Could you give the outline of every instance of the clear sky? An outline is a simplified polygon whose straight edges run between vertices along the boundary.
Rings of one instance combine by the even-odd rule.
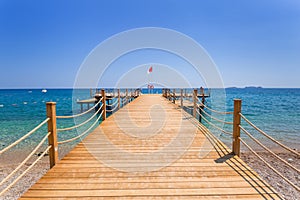
[[[80,1],[72,0],[24,0],[0,0],[0,88],[72,88],[77,71],[85,58],[94,47],[104,40],[113,35],[129,29],[144,27],[162,27],[176,30],[185,34],[194,39],[205,48],[216,64],[220,72],[226,87],[234,86],[243,87],[249,85],[268,87],[300,87],[300,0],[294,0],[140,0],[114,0],[100,1],[84,0]]]

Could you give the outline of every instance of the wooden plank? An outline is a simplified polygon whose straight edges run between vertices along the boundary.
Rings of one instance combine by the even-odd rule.
[[[150,182],[145,183],[135,182],[120,182],[102,183],[100,182],[96,184],[94,183],[58,183],[54,184],[50,183],[39,183],[34,185],[31,189],[38,190],[75,190],[79,188],[83,190],[98,190],[105,189],[103,190],[123,189],[125,190],[130,188],[133,189],[145,189],[150,188],[148,189],[164,188],[181,189],[179,188],[185,189],[192,188],[190,189],[205,188],[233,188],[237,189],[250,188],[249,184],[245,182],[238,181],[234,182],[211,182],[207,181],[203,182],[198,182],[155,182],[154,183]],[[264,186],[264,187],[256,187],[255,188],[265,189],[266,191],[271,192],[268,187]]]
[[[25,193],[24,197],[66,197],[64,196],[73,197],[78,197],[82,196],[91,197],[104,197],[139,196],[154,196],[158,195],[162,196],[167,195],[194,195],[205,196],[216,195],[220,196],[231,195],[250,195],[259,193],[253,188],[245,188],[233,190],[226,188],[214,188],[213,190],[210,188],[185,189],[177,189],[179,188],[174,189],[170,188],[166,189],[155,188],[157,189],[143,189],[139,190],[135,189],[134,190],[130,189],[122,190],[123,189],[115,190],[69,190],[30,190],[26,193]],[[264,194],[266,193],[261,193]]]
[[[51,199],[68,198],[77,199],[110,198],[138,199],[149,198],[154,199],[158,198],[171,199],[175,198],[200,199],[278,199],[279,197],[273,189],[267,184],[248,166],[239,158],[230,154],[231,150],[216,138],[209,131],[188,114],[182,111],[175,105],[169,102],[158,95],[143,95],[110,116],[56,165],[50,170],[27,192],[20,199],[27,199],[31,198],[40,199],[47,198]],[[157,155],[149,160],[137,159],[130,154]],[[169,163],[164,168],[165,155],[174,156],[179,155],[177,159]],[[115,148],[122,149],[130,153],[121,157],[115,152]],[[175,138],[177,142],[172,147],[166,148]],[[97,159],[97,154],[106,162]],[[189,146],[182,146],[190,141]],[[114,164],[111,168],[107,163]],[[152,167],[158,167],[154,172]]]
[[[224,199],[222,198],[231,199],[278,199],[278,196],[275,194],[255,194],[251,195],[228,195],[224,196],[216,195],[205,196],[189,195],[184,196],[180,195],[165,195],[163,196],[157,195],[149,197],[150,196],[132,196],[128,197],[124,196],[120,197],[101,197],[101,199],[119,199],[124,200],[131,199],[129,200],[136,199],[140,200],[147,199],[174,199],[178,199],[199,200],[206,199],[204,200],[211,199],[211,200],[218,199]],[[96,198],[90,197],[63,197],[64,199],[83,200],[87,200],[94,199]],[[56,199],[61,199],[61,197],[50,197],[52,198],[48,198],[47,199],[58,200]],[[46,199],[46,196],[45,198],[41,197],[37,197],[39,198],[34,198],[36,200]],[[29,198],[28,198],[24,197],[19,199],[24,200],[28,200],[33,198]]]

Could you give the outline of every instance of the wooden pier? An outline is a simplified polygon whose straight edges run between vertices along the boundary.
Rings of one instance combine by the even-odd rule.
[[[169,198],[176,199],[180,198],[187,199],[280,199],[276,191],[260,178],[253,169],[248,166],[237,156],[211,133],[208,129],[198,122],[195,118],[184,111],[177,105],[172,103],[160,95],[142,95],[116,112],[105,120],[91,133],[51,169],[20,198],[23,199],[53,199],[70,198],[74,199],[109,198],[136,199],[154,199]],[[125,154],[119,155],[116,149],[124,150]]]
[[[90,94],[91,98],[87,99],[79,100],[77,102],[78,105],[79,103],[81,111],[82,113],[84,109],[84,105],[87,105],[87,109],[88,109],[93,105],[98,102],[101,97],[102,99],[102,95],[100,91],[98,90],[96,90],[96,92],[93,96],[92,89],[90,89]],[[120,89],[118,89],[118,94],[116,95],[120,97],[118,98],[136,98],[140,96],[141,95],[140,90],[134,90],[133,92],[132,88],[129,92],[127,88],[125,91],[126,92],[120,92]],[[114,93],[105,93],[105,97],[108,101],[116,96]]]

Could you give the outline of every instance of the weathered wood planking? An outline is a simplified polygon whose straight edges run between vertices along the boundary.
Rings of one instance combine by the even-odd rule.
[[[66,156],[23,195],[20,199],[42,199],[46,198],[55,199],[67,198],[82,199],[101,198],[144,199],[159,199],[163,198],[172,199],[178,198],[185,199],[280,199],[275,190],[267,184],[248,166],[238,157],[231,155],[231,151],[193,118],[175,105],[158,95],[143,95],[138,98],[108,118]],[[147,169],[165,162],[166,157],[181,154],[177,159],[169,163],[164,167],[159,167],[152,171]],[[132,156],[136,154],[147,156],[153,154],[153,160]],[[120,157],[116,151],[116,147],[127,152]],[[94,156],[100,154],[100,159]],[[165,147],[172,144],[170,148]]]

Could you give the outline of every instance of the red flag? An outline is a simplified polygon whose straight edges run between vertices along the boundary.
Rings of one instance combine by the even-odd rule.
[[[149,75],[151,73],[153,69],[151,65],[147,72]]]

